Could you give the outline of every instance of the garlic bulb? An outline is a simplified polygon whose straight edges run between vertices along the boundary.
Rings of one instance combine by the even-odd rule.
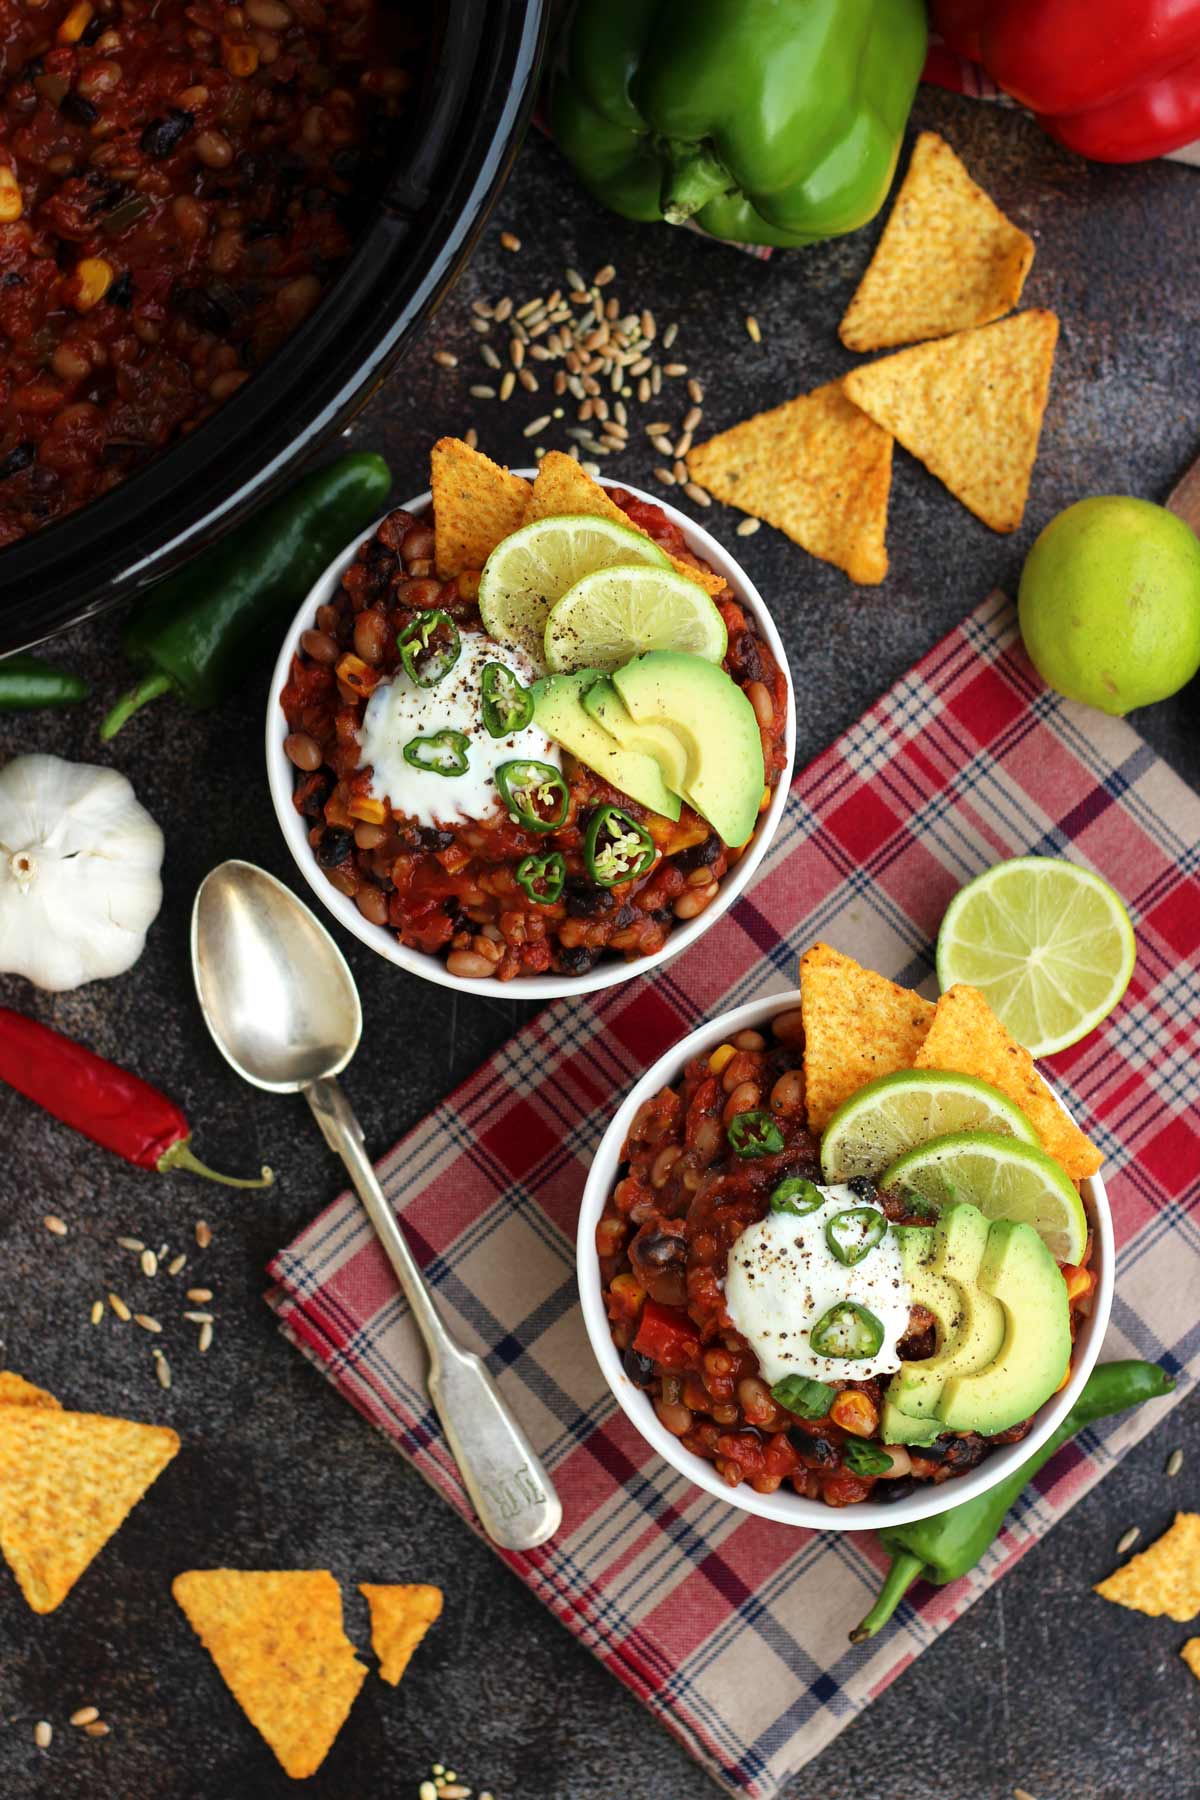
[[[27,754],[11,760],[0,772],[0,972],[20,973],[42,989],[63,990],[126,972],[141,955],[146,933],[161,907],[162,832],[135,796],[128,779],[111,769],[70,762],[49,754]]]

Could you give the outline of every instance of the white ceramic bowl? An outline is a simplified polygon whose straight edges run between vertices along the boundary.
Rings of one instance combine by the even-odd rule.
[[[784,645],[760,594],[731,555],[706,531],[657,496],[621,483],[609,483],[656,505],[682,530],[690,548],[724,577],[770,647],[787,681],[786,765],[748,850],[723,880],[716,900],[696,919],[676,925],[661,950],[630,962],[613,959],[576,978],[554,974],[518,977],[504,986],[510,998],[546,1000],[596,991],[645,974],[689,948],[724,914],[751,881],[783,817],[794,762],[796,725],[794,695]],[[300,606],[281,646],[271,683],[266,715],[266,759],[271,796],[281,829],[299,870],[327,909],[352,934],[391,963],[428,980],[467,994],[494,991],[495,985],[451,975],[440,957],[402,946],[390,930],[367,922],[354,903],[328,883],[309,844],[306,823],[292,804],[294,771],[282,747],[288,730],[279,699],[302,633],[314,623],[317,607],[335,597],[344,570],[354,561],[363,533],[330,565]],[[420,516],[430,504],[429,492],[403,503],[406,510]],[[532,478],[535,470],[517,471]]]
[[[594,1240],[596,1227],[615,1182],[628,1130],[641,1103],[681,1077],[688,1061],[748,1028],[767,1028],[774,1016],[797,1007],[797,994],[773,994],[746,1004],[697,1029],[657,1061],[638,1082],[614,1116],[596,1152],[585,1188],[578,1228],[577,1265],[584,1320],[592,1347],[615,1398],[646,1441],[674,1468],[713,1495],[744,1511],[795,1526],[827,1531],[871,1530],[929,1517],[986,1492],[1035,1452],[1067,1414],[1096,1361],[1109,1320],[1113,1291],[1114,1247],[1110,1211],[1103,1182],[1098,1175],[1083,1183],[1082,1196],[1094,1234],[1093,1264],[1099,1276],[1090,1311],[1076,1338],[1071,1381],[1040,1408],[1032,1430],[1022,1441],[997,1449],[972,1471],[941,1484],[920,1485],[908,1498],[886,1505],[869,1502],[838,1509],[785,1490],[762,1496],[745,1483],[733,1489],[724,1483],[711,1463],[688,1451],[660,1424],[649,1398],[629,1380],[609,1331]]]

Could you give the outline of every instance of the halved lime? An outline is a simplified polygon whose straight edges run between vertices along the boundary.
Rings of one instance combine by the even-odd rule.
[[[984,1081],[963,1074],[923,1070],[898,1072],[872,1081],[842,1104],[830,1120],[821,1142],[821,1167],[828,1181],[844,1181],[858,1175],[876,1177],[900,1155],[935,1138],[966,1131],[1001,1132],[1031,1144],[1038,1143],[1034,1126],[1011,1100]]]
[[[552,608],[546,621],[544,641],[545,662],[553,672],[568,672],[587,666],[615,670],[644,652],[666,650],[693,654],[710,663],[720,664],[727,648],[727,631],[720,612],[706,591],[670,567],[625,566],[610,567],[581,577]]]
[[[1083,1255],[1089,1226],[1079,1193],[1059,1165],[1039,1147],[994,1132],[970,1131],[935,1139],[900,1156],[878,1180],[882,1188],[912,1191],[938,1206],[956,1200],[970,1203],[988,1217],[1032,1224],[1059,1262],[1076,1264]]]
[[[1131,977],[1137,952],[1134,934],[1126,909],[1112,888],[1092,872],[1065,860],[1028,855],[997,863],[958,892],[943,917],[937,944],[937,974],[942,991],[959,981],[979,988],[1009,1033],[1037,1058],[1071,1046],[1095,1027],[1117,1005]]]
[[[481,574],[478,601],[483,624],[489,635],[499,642],[520,644],[541,668],[545,628],[549,610],[583,575],[615,565],[647,565],[656,569],[671,570],[666,552],[638,531],[603,517],[588,515],[564,515],[537,519],[502,541],[490,555]]]

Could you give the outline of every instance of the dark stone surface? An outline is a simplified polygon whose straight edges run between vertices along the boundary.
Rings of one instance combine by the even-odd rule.
[[[445,1586],[447,1613],[396,1693],[371,1678],[339,1743],[306,1791],[325,1800],[407,1800],[438,1756],[502,1800],[595,1800],[714,1792],[684,1754],[449,1513],[407,1466],[279,1340],[260,1297],[267,1257],[339,1189],[339,1176],[302,1104],[242,1088],[222,1065],[197,1016],[186,959],[188,911],[199,878],[226,855],[250,856],[298,885],[270,813],[259,750],[265,669],[221,713],[194,718],[169,705],[131,725],[110,755],[167,829],[166,902],[143,959],[128,977],[53,999],[0,980],[0,1000],[31,1009],[156,1079],[188,1106],[202,1155],[232,1169],[274,1162],[280,1184],[261,1198],[138,1173],[51,1124],[15,1096],[0,1095],[0,1363],[25,1371],[79,1406],[174,1422],[186,1440],[182,1454],[58,1614],[36,1619],[0,1577],[0,1793],[8,1800],[109,1794],[121,1800],[238,1800],[293,1791],[226,1693],[167,1592],[183,1566],[330,1566],[343,1582],[352,1634],[366,1639],[358,1579],[428,1579]],[[1012,587],[1031,537],[1058,508],[1083,493],[1128,490],[1161,499],[1195,450],[1200,173],[1164,164],[1129,170],[1086,168],[1012,114],[926,94],[917,117],[941,126],[991,192],[1037,235],[1039,252],[1025,298],[1061,311],[1064,333],[1026,528],[1010,540],[992,536],[907,457],[897,456],[887,585],[861,591],[766,529],[741,547],[746,566],[776,607],[798,677],[801,759],[817,751],[995,584]],[[1197,1794],[1197,1689],[1176,1655],[1188,1628],[1110,1608],[1089,1594],[1130,1521],[1149,1538],[1198,1495],[1200,1409],[1185,1405],[794,1783],[794,1800],[1002,1799],[1018,1783],[1043,1800],[1184,1800]],[[471,354],[470,299],[546,292],[569,262],[586,271],[613,260],[622,296],[682,322],[678,352],[709,385],[705,425],[719,428],[847,367],[834,327],[870,250],[871,233],[764,265],[687,235],[629,227],[583,200],[550,146],[528,145],[497,222],[429,340]],[[405,978],[347,942],[365,1004],[365,1045],[345,1084],[378,1153],[513,1030],[526,1009],[509,995],[463,1000]],[[463,398],[474,371],[440,372],[418,353],[363,415],[352,440],[388,453],[401,497],[424,486],[429,438],[478,418],[487,450],[518,463],[541,396],[476,407]],[[112,1241],[119,1232],[193,1248],[190,1273],[217,1290],[217,1342],[203,1361],[176,1323],[165,1337],[177,1384],[160,1394],[143,1333],[87,1322],[91,1300],[110,1286],[145,1305],[150,1290]],[[94,709],[76,718],[5,721],[0,753],[40,747],[99,761]],[[1194,690],[1137,718],[1137,725],[1189,780],[1200,781]],[[121,682],[110,621],[58,647],[110,697]],[[81,1741],[64,1723],[71,1709],[91,1700],[113,1721],[109,1740]],[[1166,1484],[1161,1466],[1175,1442],[1190,1447],[1183,1476]],[[50,1753],[34,1751],[33,1723],[47,1716],[59,1727]],[[71,1236],[52,1240],[38,1222],[51,1207],[70,1220]],[[202,1213],[216,1229],[211,1251],[195,1253],[191,1227]],[[652,460],[637,447],[621,470],[648,485]],[[500,224],[524,237],[519,259],[496,247]],[[753,311],[765,335],[755,349],[741,323]]]

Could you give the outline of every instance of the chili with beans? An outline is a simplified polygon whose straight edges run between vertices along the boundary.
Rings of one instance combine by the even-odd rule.
[[[729,848],[686,805],[677,824],[647,810],[566,755],[563,772],[516,755],[495,776],[506,803],[484,818],[421,827],[390,811],[371,791],[371,769],[360,767],[360,731],[370,694],[421,641],[420,655],[447,655],[462,633],[483,630],[476,600],[477,576],[441,583],[433,575],[434,536],[430,522],[398,509],[361,548],[332,604],[322,606],[302,641],[281,698],[289,733],[284,746],[295,770],[294,805],[309,822],[310,843],[327,877],[372,923],[391,928],[403,944],[445,958],[450,972],[468,978],[509,978],[539,973],[583,974],[605,955],[635,959],[661,949],[676,922],[702,913],[743,851]],[[750,618],[727,589],[717,600],[729,633],[725,669],[745,691],[755,687],[769,797],[785,765],[786,678]],[[682,534],[657,507],[610,489],[627,514],[671,554],[687,550]],[[487,666],[483,700],[525,723],[522,684],[498,662]],[[421,765],[455,772],[462,763],[461,733],[444,731],[418,742]]]
[[[751,1029],[688,1065],[680,1083],[644,1102],[632,1124],[624,1150],[625,1167],[596,1228],[596,1246],[612,1336],[629,1379],[649,1396],[662,1425],[734,1487],[746,1481],[757,1493],[770,1494],[789,1484],[800,1496],[835,1506],[898,1499],[922,1482],[941,1483],[977,1465],[998,1445],[1022,1439],[1032,1420],[988,1439],[976,1433],[945,1435],[923,1448],[883,1447],[878,1436],[886,1378],[822,1382],[790,1375],[771,1392],[749,1343],[733,1326],[724,1304],[723,1282],[732,1246],[743,1231],[773,1208],[802,1215],[818,1204],[819,1150],[804,1118],[802,1018],[798,1009],[776,1016],[769,1039]],[[914,1304],[899,1349],[905,1359],[925,1358],[934,1351],[934,1315]],[[851,1183],[864,1203],[873,1200],[893,1223],[911,1220],[904,1200],[858,1178]],[[1095,1281],[1084,1268],[1065,1269],[1073,1329]],[[771,1126],[770,1148],[747,1157],[744,1144],[764,1142],[763,1119]],[[872,1315],[837,1322],[844,1329],[868,1331]],[[863,1314],[848,1302],[839,1310]]]
[[[402,10],[362,0],[49,0],[0,6],[0,546],[11,543],[102,494],[232,395],[310,313],[351,244],[384,179],[386,141],[415,78],[408,64],[421,39]]]

